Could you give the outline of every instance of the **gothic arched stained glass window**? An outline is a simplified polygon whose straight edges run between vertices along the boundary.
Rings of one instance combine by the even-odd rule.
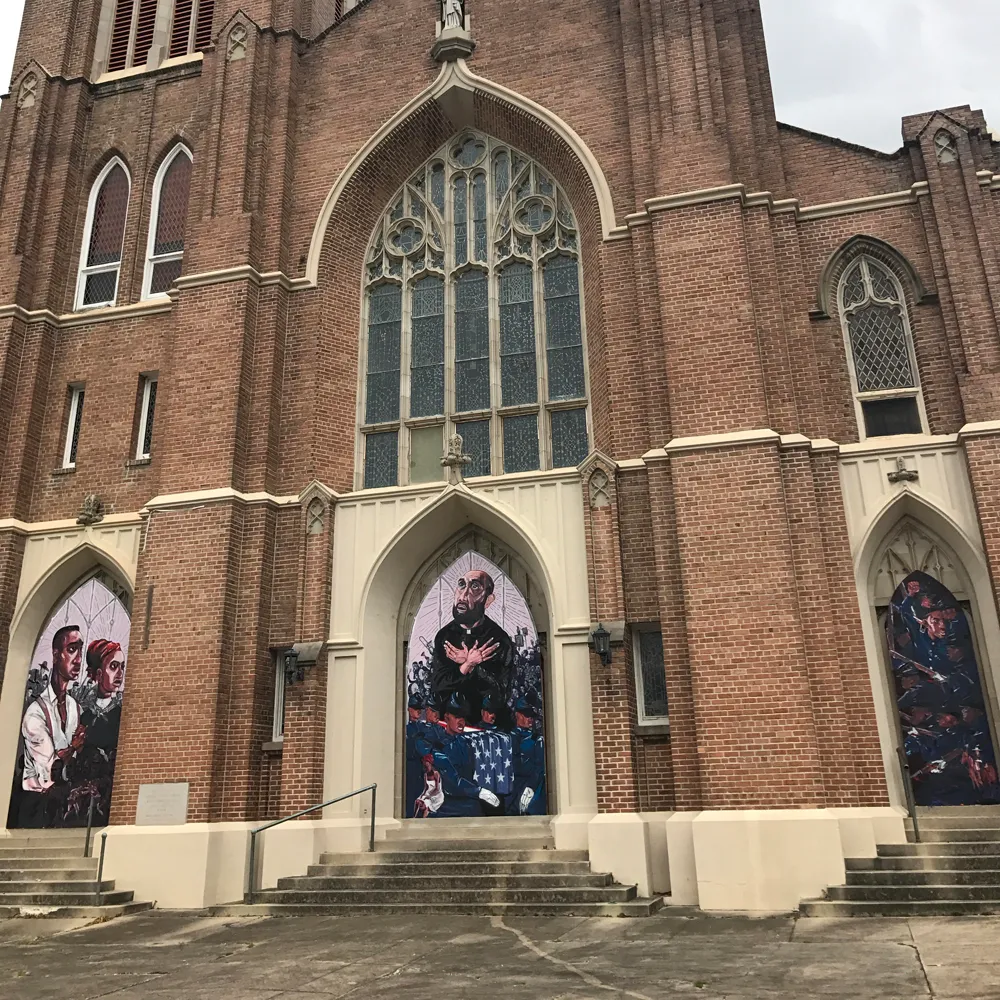
[[[899,282],[888,267],[869,256],[861,256],[845,269],[839,288],[839,304],[849,350],[849,359],[860,430],[863,438],[908,433],[922,433],[925,429],[922,398],[905,297]]]
[[[359,448],[360,483],[365,489],[439,480],[446,438],[457,431],[472,461],[464,473],[471,477],[575,466],[589,453],[588,409],[578,228],[567,198],[548,173],[528,157],[498,141],[471,131],[454,138],[409,179],[393,200],[372,237],[367,257]]]

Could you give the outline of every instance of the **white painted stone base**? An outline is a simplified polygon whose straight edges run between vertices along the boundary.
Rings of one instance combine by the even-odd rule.
[[[588,827],[595,814],[591,812],[579,814],[562,814],[551,817],[550,827],[555,843],[556,850],[587,850],[589,845],[588,834]]]
[[[817,897],[829,886],[846,882],[845,857],[875,857],[877,843],[905,843],[904,811],[896,808],[711,811],[673,814],[666,824],[673,904],[695,905],[707,911],[762,913],[792,911],[804,899]]]
[[[155,902],[161,908],[198,908],[243,900],[247,882],[250,829],[260,824],[236,823],[196,823],[174,826],[112,826],[108,830],[104,877],[115,879],[119,888],[133,890],[137,901]],[[369,825],[366,819],[345,818],[310,821],[291,821],[260,834],[257,839],[257,888],[273,887],[279,877],[304,874],[324,851],[350,853],[368,850]],[[376,839],[384,839],[386,829],[400,825],[397,820],[377,820]],[[95,856],[100,848],[99,833],[95,838]]]
[[[588,825],[590,863],[595,872],[611,872],[617,882],[628,885],[635,884],[641,897],[649,897],[652,893],[652,871],[648,825],[635,813],[612,813],[596,815]]]

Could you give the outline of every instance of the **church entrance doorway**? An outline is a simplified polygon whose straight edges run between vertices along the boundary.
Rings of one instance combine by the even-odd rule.
[[[878,609],[900,729],[900,738],[917,806],[967,806],[1000,805],[1000,782],[988,679],[981,656],[973,607],[966,595],[962,574],[951,555],[916,524],[905,524],[886,550],[880,565],[881,589],[896,584],[888,601]]]
[[[405,818],[539,816],[549,813],[545,736],[544,658],[546,613],[543,596],[518,559],[497,542],[473,530],[446,548],[425,570],[412,587],[407,613],[403,617],[404,767],[401,814]]]

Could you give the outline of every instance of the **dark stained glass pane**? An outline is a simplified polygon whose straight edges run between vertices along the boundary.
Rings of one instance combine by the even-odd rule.
[[[661,633],[658,629],[639,632],[640,668],[641,673],[644,716],[648,718],[665,718],[668,714],[668,704]]]
[[[515,263],[505,268],[500,274],[500,339],[502,404],[506,406],[537,402],[537,374],[532,270],[527,264]]]
[[[415,283],[412,294],[411,396],[411,416],[423,416],[444,413],[444,283],[442,278],[428,276]]]
[[[115,298],[118,276],[118,268],[113,270],[90,275],[86,278],[84,290],[83,304],[88,306],[114,302]]]
[[[537,417],[534,413],[504,418],[503,423],[504,458],[504,473],[511,473],[537,470],[540,466],[537,424]]]
[[[490,420],[461,423],[457,425],[457,432],[463,437],[463,449],[465,454],[469,455],[472,461],[464,470],[465,477],[489,476],[491,471]]]
[[[555,411],[551,414],[551,421],[553,468],[577,467],[587,456],[589,448],[587,430],[586,409],[578,409]]]
[[[445,198],[444,194],[445,186],[445,175],[443,166],[440,164],[435,164],[431,172],[431,200],[440,213],[444,214],[445,202]]]
[[[366,423],[376,423],[395,420],[399,418],[399,392],[402,289],[398,285],[379,285],[370,292],[367,370]]]
[[[91,267],[120,262],[129,198],[129,182],[125,170],[117,163],[105,178],[96,198],[86,266]]]
[[[182,260],[178,259],[153,264],[150,286],[150,294],[161,294],[166,292],[175,285],[177,280],[181,275],[183,264]]]
[[[397,450],[398,444],[398,432],[393,431],[365,435],[365,468],[364,487],[367,489],[393,486],[397,484],[398,472]]]
[[[161,185],[156,233],[153,256],[182,252],[184,248],[184,237],[188,208],[192,163],[185,154],[179,153],[172,161],[165,174]]]
[[[488,278],[482,271],[468,271],[459,276],[456,283],[455,366],[455,392],[457,413],[490,408],[488,290]]]
[[[875,390],[914,387],[915,381],[911,366],[905,327],[899,308],[877,304],[873,304],[859,310],[850,317],[848,324],[855,365],[858,392]]]
[[[476,261],[485,262],[487,258],[487,209],[486,176],[478,173],[473,180],[473,235],[474,257]]]
[[[151,453],[151,444],[155,411],[158,382],[155,380],[150,380],[149,387],[148,397],[146,405],[145,424],[142,446],[142,454],[147,455]]]
[[[69,454],[69,460],[70,464],[75,465],[77,457],[79,439],[82,423],[82,416],[84,404],[85,393],[85,389],[79,389],[77,396],[75,411],[73,415],[73,425],[71,431],[71,440]]]
[[[545,304],[549,395],[551,400],[581,398],[585,395],[578,265],[575,259],[560,256],[550,260],[544,267],[544,296]]]
[[[467,218],[468,214],[468,205],[467,182],[464,177],[458,177],[454,183],[454,223],[455,259],[456,267],[468,262],[467,234],[468,230]]]

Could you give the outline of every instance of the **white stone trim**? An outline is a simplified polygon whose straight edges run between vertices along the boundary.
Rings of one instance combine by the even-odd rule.
[[[250,265],[239,265],[237,266],[189,275],[182,275],[175,284],[178,289],[197,288],[246,280],[260,287],[280,286],[287,291],[299,290],[316,287],[306,278],[290,278],[283,271],[260,272]]]
[[[958,444],[959,435],[904,434],[900,435],[869,438],[862,441],[838,445],[839,453],[844,456],[861,455],[896,454],[902,452],[917,452]]]
[[[669,455],[692,451],[710,450],[764,443],[780,443],[780,436],[776,431],[768,429],[757,429],[708,435],[674,438],[666,445],[664,451]]]
[[[127,319],[139,316],[147,316],[169,312],[173,306],[170,300],[154,299],[121,306],[99,307],[63,314],[57,314],[48,309],[28,310],[17,304],[0,305],[0,319],[17,318],[29,324],[45,323],[57,328],[69,328],[90,325],[97,323]]]
[[[748,193],[744,184],[734,184],[665,196],[659,196],[645,200],[646,213],[633,213],[625,218],[629,226],[641,225],[644,214],[650,216],[658,212],[723,201],[738,199],[743,207],[766,207],[771,214],[794,214],[796,221],[810,221],[913,204],[920,198],[931,194],[928,182],[920,181],[901,191],[804,207],[799,199],[775,199],[770,191]]]
[[[965,440],[970,438],[1000,435],[1000,420],[978,422],[968,423],[961,428],[958,434],[958,440]]]
[[[27,522],[14,518],[0,519],[0,532],[11,532],[28,535],[76,530],[82,528],[75,519],[63,519],[38,522]],[[143,521],[138,511],[105,515],[98,524],[102,526],[118,526],[139,524]]]
[[[154,73],[191,63],[202,62],[205,56],[202,51],[181,56],[165,59],[158,65],[151,67],[145,63],[138,66],[131,67],[120,70],[102,73],[92,81],[93,85],[100,85],[149,73]]]
[[[299,495],[278,496],[267,492],[244,493],[229,487],[183,492],[156,496],[147,502],[139,513],[142,517],[153,511],[180,508],[234,500],[247,504],[265,503],[277,506],[285,506],[299,503]]]
[[[315,286],[318,282],[320,258],[327,229],[337,203],[353,176],[376,147],[382,142],[406,119],[427,103],[444,100],[446,106],[448,92],[454,90],[459,93],[453,96],[461,98],[470,104],[477,90],[515,105],[546,124],[569,145],[588,174],[597,198],[604,238],[615,238],[619,232],[627,237],[627,227],[617,227],[610,187],[599,162],[579,135],[561,118],[537,103],[505,87],[474,74],[462,58],[452,62],[443,64],[438,77],[426,88],[401,108],[362,145],[344,168],[324,202],[314,229],[309,251],[306,274],[309,284]]]

